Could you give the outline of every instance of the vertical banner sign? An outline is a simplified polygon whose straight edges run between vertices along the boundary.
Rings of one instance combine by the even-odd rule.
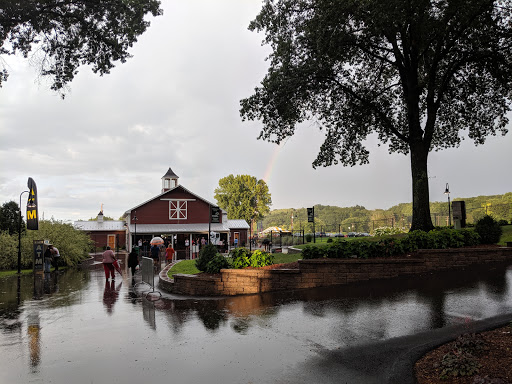
[[[37,195],[37,187],[35,182],[30,176],[28,180],[29,196],[27,202],[27,229],[32,230],[38,230],[38,218]]]
[[[211,223],[220,223],[220,217],[221,211],[219,207],[212,206],[211,209]]]
[[[44,241],[42,240],[35,240],[33,241],[34,253],[34,272],[42,271],[43,270],[44,248]]]
[[[307,208],[308,222],[314,223],[314,207],[310,208]]]

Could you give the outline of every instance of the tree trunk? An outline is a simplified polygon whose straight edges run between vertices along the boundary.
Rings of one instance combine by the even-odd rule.
[[[424,144],[421,142],[410,146],[412,185],[412,193],[413,197],[412,210],[413,216],[411,230],[417,230],[430,231],[433,227],[433,226],[430,214],[430,204],[429,193],[428,174],[427,170],[428,148],[426,149]]]

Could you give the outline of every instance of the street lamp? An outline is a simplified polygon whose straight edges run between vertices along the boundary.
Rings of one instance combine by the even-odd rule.
[[[22,223],[21,204],[21,198],[23,194],[23,193],[27,193],[30,191],[23,191],[20,195],[19,214],[19,221],[18,244],[18,274],[21,274],[21,231]]]
[[[134,222],[135,228],[134,245],[132,246],[136,246],[137,245],[137,241],[136,237],[137,233],[137,218],[136,211],[134,211],[134,216],[132,218],[133,223]],[[140,250],[139,251],[140,253]]]
[[[450,198],[449,194],[450,196],[449,186],[447,182],[446,184],[446,188],[444,194],[446,194],[448,196],[448,200],[449,216],[448,214],[449,221],[449,225],[451,228],[451,213]]]

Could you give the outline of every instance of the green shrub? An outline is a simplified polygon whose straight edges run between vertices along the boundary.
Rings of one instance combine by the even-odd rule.
[[[440,375],[440,379],[447,379],[450,377],[471,376],[478,372],[481,366],[477,359],[474,356],[467,352],[458,350],[454,350],[444,355],[442,359],[441,364],[442,369]]]
[[[307,243],[311,242],[313,237],[312,236],[311,234],[306,234],[305,236],[305,240]]]
[[[206,244],[200,251],[196,260],[196,266],[198,270],[205,272],[207,268],[209,262],[214,259],[217,253],[217,248],[215,245],[211,244]]]
[[[207,263],[207,264],[204,272],[209,273],[219,273],[221,269],[225,269],[230,267],[230,265],[228,261],[222,254],[218,253]]]
[[[327,241],[327,243],[332,243],[333,241],[333,239],[332,238],[328,238]]]
[[[305,259],[315,259],[325,257],[325,250],[324,252],[325,246],[318,246],[306,245],[302,250],[302,258]]]
[[[464,228],[466,229],[460,229],[459,231],[462,235],[464,238],[464,246],[472,246],[480,244],[480,235],[473,229],[468,229]]]
[[[503,219],[502,219],[498,221],[498,225],[503,226],[508,225],[508,221]]]
[[[405,233],[404,230],[398,227],[379,227],[374,230],[373,234],[378,237],[381,236],[385,236],[398,234]]]
[[[249,267],[261,267],[271,265],[273,264],[274,256],[271,254],[260,250],[256,250],[252,253],[245,248],[238,248],[231,251],[230,254],[232,260],[231,264],[233,268],[238,269]]]
[[[503,231],[496,220],[492,216],[487,215],[482,218],[476,222],[475,226],[475,230],[480,236],[480,240],[482,244],[495,244],[499,242],[501,236]]]
[[[250,264],[250,251],[245,248],[235,248],[230,251],[230,256],[232,259],[231,264],[233,268],[238,269],[244,268],[249,266]]]
[[[271,254],[260,250],[255,250],[252,254],[250,258],[250,266],[253,267],[261,267],[265,266],[272,265],[274,260],[274,255]]]

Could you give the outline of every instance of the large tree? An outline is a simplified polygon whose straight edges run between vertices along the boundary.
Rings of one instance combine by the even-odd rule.
[[[247,175],[230,175],[219,180],[219,187],[215,189],[215,193],[214,197],[221,208],[227,211],[229,219],[245,219],[252,226],[253,220],[260,220],[270,212],[271,198],[267,184],[263,180],[259,180],[255,177]]]
[[[159,0],[110,0],[106,1],[90,0],[0,0],[0,55],[9,55],[20,53],[26,58],[34,52],[31,58],[38,63],[41,76],[49,76],[52,82],[51,89],[62,93],[77,73],[78,67],[82,65],[90,65],[93,71],[102,75],[108,73],[116,61],[125,62],[130,56],[128,49],[137,41],[137,37],[146,31],[150,23],[144,17],[149,13],[155,16],[162,14]],[[0,87],[7,78],[7,69],[3,68],[0,72]]]
[[[268,73],[253,95],[241,101],[242,119],[261,120],[264,126],[258,138],[278,143],[293,134],[298,123],[314,119],[327,135],[313,166],[328,166],[339,163],[345,166],[368,163],[369,153],[362,142],[372,133],[377,135],[381,142],[389,145],[389,151],[410,155],[412,182],[413,220],[411,229],[431,230],[427,165],[429,151],[458,146],[465,135],[482,145],[488,135],[506,134],[507,116],[512,96],[512,0],[493,1],[485,0],[266,0],[258,16],[250,25],[249,29],[266,32],[264,42],[272,47]]]
[[[9,233],[9,235],[18,234],[20,227],[20,209],[18,205],[15,201],[11,201],[3,204],[0,208],[0,231],[5,231]],[[25,228],[25,221],[21,217],[21,225],[22,233]]]

